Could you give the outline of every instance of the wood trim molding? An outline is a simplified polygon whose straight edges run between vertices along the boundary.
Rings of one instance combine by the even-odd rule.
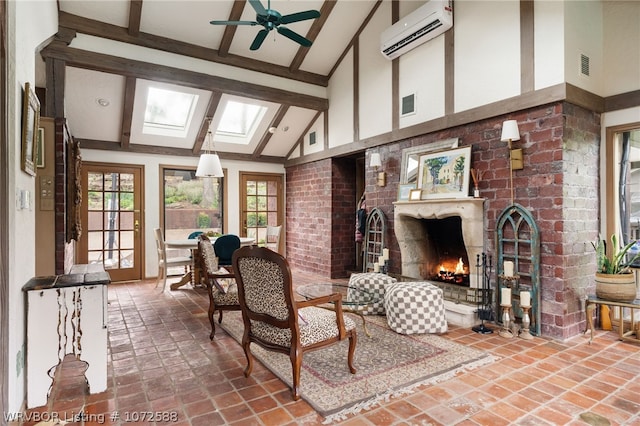
[[[521,77],[521,94],[535,90],[535,64],[534,33],[534,2],[531,0],[520,0],[520,43]]]
[[[336,4],[336,0],[325,0],[320,10],[320,17],[314,20],[311,27],[305,37],[313,43],[324,26]],[[289,67],[289,68],[292,73],[298,72],[301,65],[309,52],[309,48],[300,46]]]
[[[229,50],[238,26],[232,25],[227,25],[224,31],[223,35],[218,51],[218,56],[225,57],[229,55]],[[240,20],[246,4],[246,0],[235,0],[234,2],[228,18],[229,21],[236,21]]]

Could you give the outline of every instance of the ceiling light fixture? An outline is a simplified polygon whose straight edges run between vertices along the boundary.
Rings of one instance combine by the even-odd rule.
[[[268,132],[272,134],[273,134],[277,131],[277,127],[271,126],[273,127],[269,127]]]
[[[213,138],[210,126],[211,124],[211,119],[209,116],[208,120],[209,124],[208,125],[205,143],[205,153],[200,156],[196,172],[196,177],[217,177],[215,178],[223,177],[224,175],[219,157],[213,148]],[[213,153],[209,152],[213,150]]]
[[[104,98],[97,98],[96,101],[97,104],[103,107],[106,107],[110,105],[110,101]]]

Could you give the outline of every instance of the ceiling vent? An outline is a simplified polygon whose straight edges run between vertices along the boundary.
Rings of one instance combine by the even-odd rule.
[[[390,27],[385,30],[381,35],[381,52],[386,58],[391,60],[416,47],[434,38],[448,30],[453,26],[453,16],[451,2],[450,0],[430,0],[425,4],[406,16]]]

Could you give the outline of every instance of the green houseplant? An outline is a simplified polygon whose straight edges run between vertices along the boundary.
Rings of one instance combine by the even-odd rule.
[[[597,268],[596,277],[596,295],[599,299],[623,302],[628,302],[633,301],[636,297],[636,284],[635,275],[630,267],[634,262],[640,258],[640,252],[632,256],[628,256],[631,248],[635,245],[635,241],[629,243],[622,247],[618,244],[618,240],[616,234],[612,234],[611,239],[611,253],[607,256],[606,249],[606,241],[599,236],[598,240],[592,243],[596,253]]]

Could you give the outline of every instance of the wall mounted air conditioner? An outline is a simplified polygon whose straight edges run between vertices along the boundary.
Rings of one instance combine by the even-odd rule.
[[[391,60],[412,49],[440,35],[453,26],[453,17],[451,0],[430,0],[425,4],[406,16],[390,27],[385,30],[381,35],[381,53],[387,58]]]

